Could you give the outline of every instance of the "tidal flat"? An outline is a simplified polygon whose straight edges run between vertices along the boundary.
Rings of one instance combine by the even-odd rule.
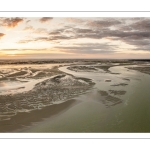
[[[9,62],[1,61],[0,72],[0,132],[8,132],[47,133],[69,133],[67,132],[76,133],[90,133],[94,132],[98,133],[117,132],[150,132],[150,100],[149,102],[150,96],[149,88],[150,82],[150,61],[128,60],[60,60],[50,61],[46,60],[26,61],[21,62],[16,60]]]

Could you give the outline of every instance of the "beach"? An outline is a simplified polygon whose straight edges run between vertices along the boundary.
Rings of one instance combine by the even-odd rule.
[[[51,64],[42,64],[41,67],[29,65],[25,66],[17,66],[17,70],[11,66],[5,66],[0,70],[3,77],[1,79],[0,108],[0,132],[35,133],[90,133],[95,132],[99,133],[108,132],[149,132],[150,130],[149,125],[150,119],[148,111],[149,111],[149,89],[148,91],[150,75],[129,68],[140,66],[145,66],[148,64],[139,63],[141,64],[133,63],[127,64],[115,63],[103,64],[89,62],[75,63],[70,62],[69,64],[55,64],[51,66]],[[8,83],[17,82],[15,89],[8,89]],[[16,73],[16,71],[21,70],[26,70],[26,73]],[[15,71],[11,77],[9,72],[13,71]],[[30,89],[25,87],[31,84]]]

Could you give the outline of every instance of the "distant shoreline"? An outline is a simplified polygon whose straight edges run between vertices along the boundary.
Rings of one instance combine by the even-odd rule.
[[[57,63],[55,64],[64,63],[74,63],[82,61],[82,62],[89,63],[122,63],[137,62],[150,62],[150,59],[0,59],[0,65],[13,65],[28,64],[53,64]]]

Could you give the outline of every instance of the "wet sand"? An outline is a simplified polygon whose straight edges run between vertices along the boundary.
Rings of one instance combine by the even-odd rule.
[[[0,95],[0,121],[6,120],[10,119],[13,115],[15,115],[19,112],[27,112],[32,111],[36,109],[41,109],[46,106],[55,104],[56,103],[60,103],[72,98],[83,93],[84,93],[92,87],[93,83],[91,80],[82,78],[76,78],[72,76],[64,74],[60,74],[45,80],[41,82],[36,84],[34,88],[29,91],[21,93],[18,93],[6,95]]]
[[[60,104],[56,104],[49,106],[42,108],[44,109],[39,110],[35,110],[31,112],[21,112],[14,116],[9,120],[7,120],[0,122],[0,132],[17,132],[23,128],[24,130],[27,127],[37,123],[45,119],[46,118],[51,118],[55,117],[61,113],[63,113],[69,109],[74,105],[78,104],[79,102],[75,100],[69,100]]]
[[[140,72],[145,73],[150,75],[150,66],[147,66],[143,65],[139,67],[127,67],[128,69],[135,70]]]
[[[52,118],[52,116],[55,116],[61,112],[62,113],[68,109],[74,104],[74,105],[78,102],[71,99],[84,93],[88,91],[94,84],[90,79],[84,78],[77,78],[73,76],[58,70],[58,66],[55,66],[51,68],[41,68],[37,69],[33,68],[33,72],[26,75],[27,78],[23,77],[19,78],[20,74],[16,73],[11,74],[18,80],[8,80],[2,79],[1,84],[0,107],[0,132],[17,132],[16,129],[25,128],[27,126],[31,126],[36,122],[41,122],[44,117]],[[8,83],[13,85],[13,81],[15,83],[14,86],[16,86],[13,90],[9,89]],[[32,67],[26,67],[25,70],[29,70],[25,73],[32,71]],[[3,74],[10,74],[8,69],[2,71]],[[12,69],[10,72],[15,72],[16,70],[17,69]],[[23,88],[21,82],[25,82]],[[26,84],[30,85],[28,90]],[[33,74],[37,72],[38,72],[34,77]],[[6,94],[7,91],[11,93]],[[17,70],[21,69],[19,67]],[[9,75],[6,77],[10,77]],[[3,92],[2,87],[4,90]],[[27,89],[27,91],[24,90]],[[6,84],[6,89],[5,87]]]

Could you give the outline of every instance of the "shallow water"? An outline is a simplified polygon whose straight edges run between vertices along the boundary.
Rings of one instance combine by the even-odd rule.
[[[85,77],[90,78],[96,83],[93,90],[91,92],[78,97],[77,99],[84,101],[82,111],[83,113],[88,114],[88,119],[84,122],[87,124],[86,131],[89,132],[150,132],[150,94],[149,90],[150,84],[150,77],[149,75],[125,68],[126,66],[117,66],[109,68],[110,72],[119,73],[121,74],[100,73],[84,72],[76,72],[68,70],[66,66],[60,68],[60,70],[74,75],[75,76]],[[120,99],[119,103],[114,103],[114,100],[110,105],[111,98],[108,103],[107,97],[103,97],[99,92],[100,90],[105,91],[109,93],[109,90],[119,91],[120,90],[127,92],[123,95],[114,95],[110,93],[111,96],[114,96]],[[106,79],[110,79],[112,82],[105,82]],[[126,85],[121,87],[120,83],[124,83]],[[89,109],[87,109],[86,105],[89,105]],[[115,84],[117,86],[111,86]],[[91,113],[88,111],[92,111]],[[79,126],[78,129],[79,131]]]

